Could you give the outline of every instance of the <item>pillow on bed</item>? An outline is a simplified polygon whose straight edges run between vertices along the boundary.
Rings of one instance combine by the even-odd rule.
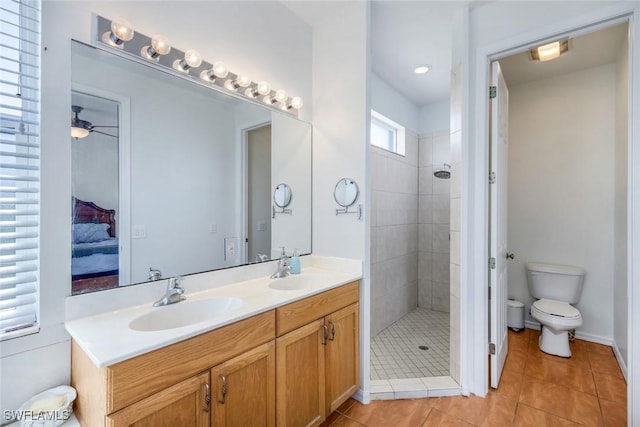
[[[105,223],[81,223],[77,224],[73,224],[73,243],[89,243],[98,242],[109,239],[110,237],[107,230],[110,228],[110,225]]]

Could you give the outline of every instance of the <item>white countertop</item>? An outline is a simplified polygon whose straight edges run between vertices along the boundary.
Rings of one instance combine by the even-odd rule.
[[[301,290],[274,290],[268,285],[275,280],[288,280],[286,279],[271,279],[266,277],[244,281],[190,294],[188,287],[185,293],[187,300],[176,304],[185,304],[192,301],[222,296],[239,298],[243,301],[239,307],[201,322],[181,327],[156,331],[135,331],[128,326],[131,321],[145,314],[170,307],[152,307],[153,301],[140,305],[115,310],[100,314],[67,321],[65,327],[74,340],[86,353],[97,367],[105,367],[116,363],[215,329],[275,308],[282,305],[314,295],[361,278],[361,272],[351,271],[339,271],[315,267],[305,267],[300,276],[313,276],[309,286]]]

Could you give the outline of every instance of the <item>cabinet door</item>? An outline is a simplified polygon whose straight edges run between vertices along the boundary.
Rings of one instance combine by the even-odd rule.
[[[329,315],[324,319],[329,331],[328,343],[325,350],[326,364],[326,392],[327,414],[334,412],[338,407],[357,391],[359,384],[359,305],[355,303]]]
[[[226,426],[249,427],[275,427],[275,341],[267,343],[213,368],[211,372],[212,392],[212,425],[216,427]]]
[[[210,425],[209,402],[209,371],[188,379],[148,397],[106,417],[107,419],[107,426],[112,427],[206,427]]]
[[[317,426],[325,419],[325,391],[324,386],[325,376],[324,343],[326,343],[324,321],[320,319],[299,328],[276,339],[276,387],[277,423],[278,427],[290,427]]]

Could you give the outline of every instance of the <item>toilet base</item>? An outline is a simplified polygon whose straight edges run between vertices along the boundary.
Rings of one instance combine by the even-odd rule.
[[[542,326],[542,333],[539,339],[539,346],[540,350],[546,353],[562,357],[570,358],[572,355],[569,344],[568,334],[568,330],[558,331],[546,326]]]

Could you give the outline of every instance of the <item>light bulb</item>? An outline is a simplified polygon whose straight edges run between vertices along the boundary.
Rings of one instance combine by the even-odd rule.
[[[260,95],[268,95],[270,92],[270,87],[269,83],[265,81],[258,82],[255,88],[251,87],[247,88],[245,92],[245,95],[252,98],[256,98]]]
[[[282,102],[286,101],[287,97],[287,92],[284,90],[280,89],[276,91],[274,98],[276,102]]]
[[[229,90],[234,91],[240,86],[237,86],[235,80],[229,79],[225,81],[224,87]]]
[[[173,64],[173,68],[177,70],[182,72],[187,73],[190,68],[196,68],[200,66],[202,62],[202,58],[199,52],[195,49],[191,49],[186,52],[183,59],[179,60],[175,60]]]
[[[247,87],[251,84],[251,80],[245,75],[238,75],[238,77],[236,79],[238,86],[243,87]]]
[[[190,49],[192,50],[188,50],[185,54],[184,59],[187,65],[192,68],[196,68],[200,66],[202,62],[202,58],[200,53],[196,50],[194,49]]]
[[[265,81],[262,81],[257,84],[257,88],[256,89],[258,94],[263,95],[268,95],[270,92],[270,87],[269,83]]]
[[[76,139],[83,138],[89,135],[90,131],[86,129],[81,127],[71,127],[71,137],[72,137]]]
[[[122,48],[123,43],[132,39],[135,34],[131,24],[127,21],[122,19],[118,19],[111,22],[111,31],[104,33],[102,37],[103,42],[112,46]]]
[[[151,44],[152,48],[160,55],[165,55],[169,53],[171,49],[171,46],[168,38],[163,35],[155,35],[152,39]]]
[[[156,61],[159,61],[159,56],[168,54],[170,52],[171,48],[168,38],[162,35],[155,35],[151,41],[151,46],[144,46],[141,51],[141,54],[144,58]]]
[[[292,98],[290,106],[295,109],[299,110],[303,105],[303,99],[297,96],[293,98]]]
[[[120,19],[121,20],[116,20],[112,21],[111,26],[111,30],[114,35],[119,39],[123,41],[128,41],[132,39],[134,35],[134,31],[131,24],[128,21]]]
[[[555,42],[551,43],[541,46],[537,48],[538,55],[541,62],[551,60],[556,58],[560,56],[560,41]]]
[[[216,77],[223,78],[227,76],[229,71],[225,63],[219,61],[215,63],[214,63],[212,68],[213,72]]]

